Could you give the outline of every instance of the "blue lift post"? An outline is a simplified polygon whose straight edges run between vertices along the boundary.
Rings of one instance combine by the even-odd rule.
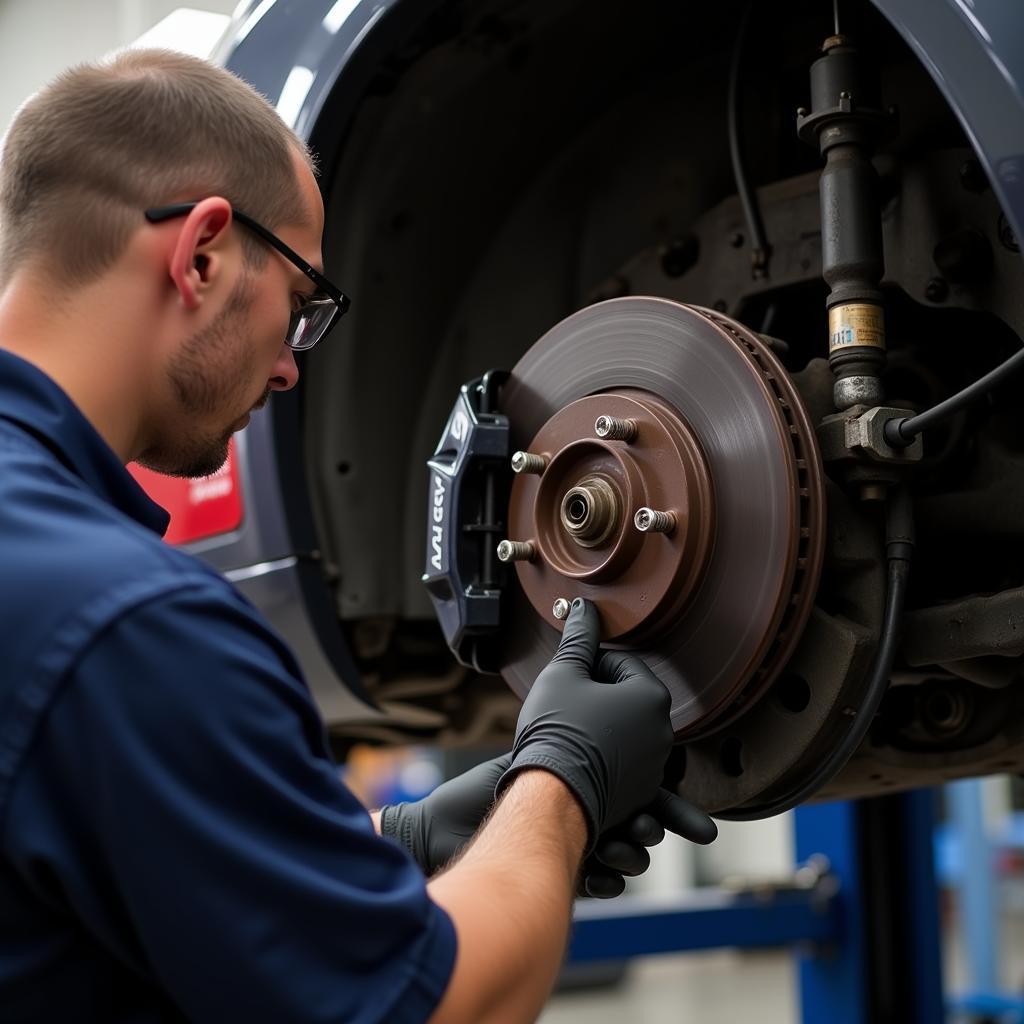
[[[945,788],[949,817],[959,855],[955,883],[959,897],[960,930],[967,967],[967,989],[950,1000],[951,1007],[968,1019],[997,1019],[1003,1024],[1022,1024],[1024,1020],[1024,997],[1001,990],[998,957],[1000,925],[996,849],[984,817],[982,780],[967,779],[948,784]]]
[[[826,858],[830,871],[807,885],[808,869],[798,873],[791,887],[756,889],[747,892],[701,891],[671,900],[629,897],[606,904],[599,901],[578,903],[569,959],[571,963],[623,960],[635,956],[726,947],[741,948],[794,947],[799,976],[803,1024],[937,1024],[943,1020],[938,899],[933,863],[934,793],[928,790],[861,801],[808,806],[795,811],[797,861],[814,865]]]
[[[800,955],[798,963],[803,1024],[938,1024],[944,1017],[941,966],[940,923],[933,848],[935,793],[930,789],[860,801],[814,805],[796,810],[796,859],[825,855],[837,879],[842,916],[842,943]]]
[[[969,779],[949,784],[946,788],[950,816],[956,827],[956,835],[962,851],[960,876],[958,882],[961,899],[962,932],[967,960],[970,991],[975,994],[996,995],[999,991],[997,944],[998,920],[994,853],[984,818],[981,780]]]

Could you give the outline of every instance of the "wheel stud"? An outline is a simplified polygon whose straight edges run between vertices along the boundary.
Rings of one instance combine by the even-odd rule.
[[[544,472],[547,460],[544,456],[522,451],[517,451],[512,455],[511,462],[511,467],[515,473],[525,473],[540,474]]]
[[[563,620],[567,618],[570,610],[570,602],[564,598],[559,598],[554,601],[552,609],[552,614],[556,619]]]
[[[641,507],[634,516],[634,524],[637,530],[643,533],[670,533],[675,528],[676,520],[674,513],[667,511],[660,511],[645,507]]]
[[[595,432],[598,437],[607,440],[620,440],[631,443],[637,436],[637,422],[632,419],[622,419],[602,414],[595,422]]]
[[[535,554],[534,544],[530,541],[520,542],[521,541],[501,540],[497,548],[497,557],[501,562],[520,561],[532,561]]]

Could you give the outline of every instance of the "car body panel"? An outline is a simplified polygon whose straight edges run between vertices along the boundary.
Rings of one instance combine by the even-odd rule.
[[[1024,225],[1024,7],[996,0],[872,0],[895,27],[931,75],[955,113],[988,174],[989,180],[1018,238]]]

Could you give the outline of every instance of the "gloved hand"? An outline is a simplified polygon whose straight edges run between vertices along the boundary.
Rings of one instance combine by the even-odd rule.
[[[495,786],[509,766],[512,755],[505,754],[481,764],[442,784],[421,800],[382,807],[380,811],[380,834],[394,839],[408,851],[428,876],[443,868],[473,836],[494,802]]]
[[[577,797],[586,817],[590,839],[586,853],[593,853],[600,835],[652,805],[700,841],[709,842],[718,833],[712,821],[671,793],[658,790],[674,737],[669,716],[671,700],[667,689],[638,657],[622,652],[605,652],[598,661],[599,621],[595,606],[578,598],[572,604],[557,653],[536,680],[520,711],[511,765],[498,782],[499,793],[525,768],[542,768],[560,777]]]
[[[386,806],[380,809],[380,831],[406,848],[427,875],[432,875],[451,861],[473,836],[493,804],[495,786],[511,763],[511,754],[504,754],[482,764],[439,786],[428,796],[418,801]],[[642,874],[651,863],[646,848],[662,841],[666,828],[699,842],[708,842],[715,834],[714,824],[690,805],[676,798],[683,814],[673,804],[653,805],[603,837],[596,851],[582,865],[578,893],[602,899],[619,895],[625,887],[624,877]],[[710,838],[698,838],[706,833],[710,826]]]
[[[652,804],[601,836],[593,853],[584,861],[577,894],[600,898],[612,898],[621,894],[625,887],[625,876],[637,876],[646,871],[651,862],[647,849],[661,842],[667,830],[692,842],[707,845],[717,838],[718,830],[714,821],[693,805],[662,787],[658,792]]]

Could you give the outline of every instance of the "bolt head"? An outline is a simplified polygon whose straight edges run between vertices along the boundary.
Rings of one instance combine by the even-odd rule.
[[[653,518],[651,509],[644,507],[636,512],[634,520],[635,527],[640,531],[645,532],[649,531]]]
[[[497,547],[497,556],[500,561],[507,562],[511,559],[513,551],[511,542],[507,540],[502,540]]]
[[[554,601],[552,609],[552,614],[556,619],[563,620],[567,618],[570,610],[570,602],[564,598],[559,598]]]
[[[526,460],[525,452],[517,451],[511,456],[511,466],[514,472],[521,472]]]
[[[595,423],[595,432],[598,437],[605,438],[611,431],[611,422],[610,417],[603,415],[598,417]]]

